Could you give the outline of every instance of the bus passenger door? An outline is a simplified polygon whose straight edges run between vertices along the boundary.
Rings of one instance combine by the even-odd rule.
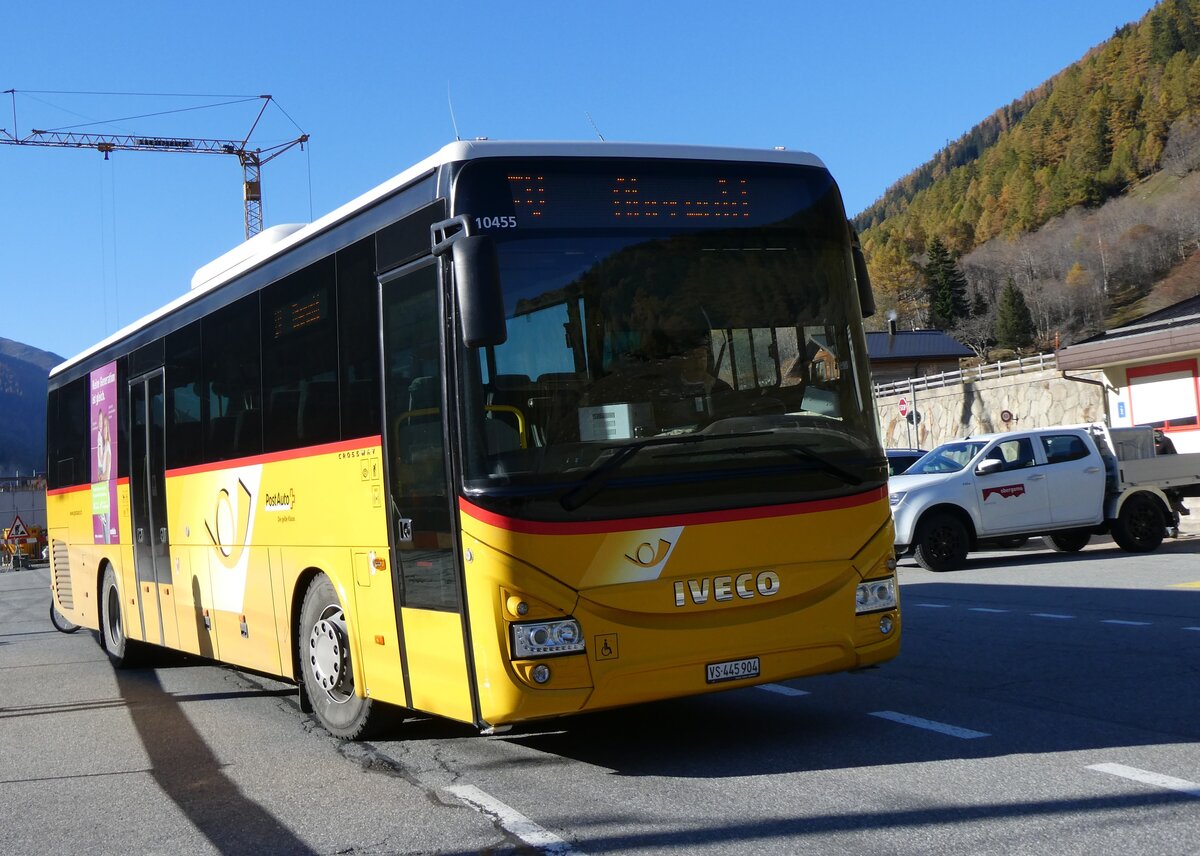
[[[173,608],[169,609],[170,627],[164,627],[164,611],[161,601],[162,587],[171,585],[165,489],[165,404],[163,372],[159,370],[131,381],[129,388],[131,439],[130,495],[132,516],[134,557],[138,584],[138,603],[144,640],[162,645],[177,645]]]
[[[406,693],[412,708],[468,722],[475,720],[470,681],[460,571],[456,557],[453,506],[454,491],[450,489],[445,444],[446,418],[444,413],[440,305],[436,262],[417,262],[382,280],[383,370],[385,389],[385,448],[392,561],[397,597],[400,606],[399,627]]]

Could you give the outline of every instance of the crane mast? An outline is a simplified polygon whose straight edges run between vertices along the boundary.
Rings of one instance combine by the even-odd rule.
[[[263,105],[244,140],[212,139],[164,136],[119,135],[59,132],[33,129],[27,136],[19,137],[5,129],[0,129],[0,144],[69,148],[92,148],[102,153],[107,160],[114,151],[144,151],[232,155],[238,157],[243,173],[243,190],[246,238],[263,231],[261,168],[267,163],[297,145],[302,147],[310,138],[306,133],[286,142],[263,148],[249,148],[249,140],[271,99],[271,95],[262,95]],[[14,94],[15,90],[7,90],[5,94]]]

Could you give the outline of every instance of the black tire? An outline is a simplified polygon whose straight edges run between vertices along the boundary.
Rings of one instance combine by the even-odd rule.
[[[381,705],[356,693],[345,615],[329,577],[322,574],[312,580],[304,596],[297,636],[298,656],[303,686],[318,722],[336,737],[354,740],[364,737],[379,725]]]
[[[57,608],[52,599],[50,607],[50,619],[56,630],[68,634],[73,633],[80,629],[79,625],[75,624],[68,619]]]
[[[1065,530],[1043,536],[1043,541],[1047,547],[1057,552],[1072,553],[1081,551],[1090,541],[1092,533],[1088,530]]]
[[[957,569],[964,564],[969,548],[969,536],[965,526],[957,517],[951,514],[938,512],[931,515],[921,523],[914,547],[914,557],[921,566],[929,571],[942,572]]]
[[[1164,539],[1166,525],[1160,503],[1152,497],[1144,493],[1137,493],[1126,500],[1111,527],[1113,538],[1124,550],[1131,552],[1150,552],[1158,548]]]
[[[100,643],[115,668],[122,669],[136,666],[143,648],[140,643],[128,639],[123,628],[121,604],[121,594],[115,571],[111,565],[106,565],[100,589]]]

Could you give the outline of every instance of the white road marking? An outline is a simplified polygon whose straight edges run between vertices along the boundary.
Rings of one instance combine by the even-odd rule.
[[[970,608],[969,611],[986,613],[1001,614],[1009,613],[1012,610],[1004,609],[989,608],[979,607],[974,608]]]
[[[469,785],[445,786],[446,791],[473,808],[497,822],[503,828],[526,844],[547,853],[569,856],[583,856],[582,851],[573,849],[569,843],[545,829],[505,804],[475,786]]]
[[[1116,763],[1104,763],[1088,766],[1087,769],[1110,774],[1142,783],[1176,791],[1195,797],[1200,798],[1200,784]]]
[[[1200,626],[1194,626],[1192,627],[1186,627],[1182,628],[1185,630],[1194,631],[1200,631]]]
[[[964,739],[976,739],[990,736],[990,734],[895,712],[891,711],[880,711],[869,714],[876,717]]]
[[[1151,626],[1151,622],[1135,621],[1112,619],[1104,620],[1101,623],[1127,626]]]
[[[809,695],[809,692],[778,684],[764,684],[757,687],[759,689],[790,697],[797,697]]]
[[[945,608],[949,608],[949,604],[941,604],[931,603],[919,602],[912,605],[916,606],[930,608],[940,609]]]
[[[1074,619],[1075,615],[1045,613],[1033,613],[1032,616],[1042,618],[1067,620],[1068,619]]]

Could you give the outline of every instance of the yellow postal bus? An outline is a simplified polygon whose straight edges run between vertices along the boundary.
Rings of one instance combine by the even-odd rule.
[[[334,734],[352,738],[399,706],[485,727],[866,666],[895,656],[900,632],[886,466],[875,421],[861,318],[874,310],[864,268],[835,183],[818,158],[803,153],[596,143],[457,142],[339,210],[305,227],[274,227],[199,270],[184,296],[52,370],[48,406],[48,508],[54,602],[70,620],[94,629],[116,666],[129,664],[148,644],[183,650],[298,683],[301,701]]]

